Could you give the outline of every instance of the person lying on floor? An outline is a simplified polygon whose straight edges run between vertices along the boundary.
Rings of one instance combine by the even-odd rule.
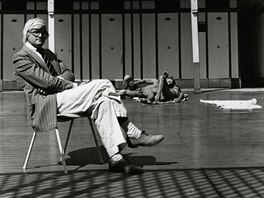
[[[170,77],[167,71],[165,71],[159,78],[159,80],[155,80],[149,84],[150,82],[146,80],[134,80],[131,76],[127,75],[124,77],[123,84],[123,89],[117,93],[121,96],[127,96],[132,98],[135,97],[146,99],[146,102],[149,103],[165,102],[169,101],[180,102],[188,99],[188,95],[183,93],[178,85],[176,85],[176,82],[171,75]]]
[[[13,61],[15,74],[17,81],[24,89],[29,107],[29,115],[33,129],[37,132],[41,132],[53,130],[57,127],[57,114],[68,115],[78,115],[91,116],[94,120],[103,144],[109,156],[109,170],[113,172],[117,172],[133,174],[139,174],[143,172],[142,168],[131,163],[127,160],[121,152],[127,145],[132,148],[140,146],[153,146],[158,144],[164,139],[164,135],[152,135],[148,134],[143,130],[138,129],[127,117],[127,111],[113,85],[109,80],[103,79],[93,80],[87,83],[80,85],[74,82],[75,78],[71,70],[67,69],[64,63],[58,59],[56,55],[48,49],[42,48],[48,36],[45,22],[40,18],[34,18],[27,21],[23,30],[23,48],[13,56]],[[123,133],[125,131],[125,138]]]

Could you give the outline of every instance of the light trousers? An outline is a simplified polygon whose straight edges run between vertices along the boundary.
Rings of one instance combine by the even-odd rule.
[[[101,140],[109,156],[110,157],[117,153],[125,147],[126,143],[122,130],[118,121],[117,117],[127,117],[127,112],[119,96],[115,92],[115,88],[109,80],[92,80],[92,81],[72,89],[66,90],[57,94],[57,101],[58,113],[66,116],[73,117],[76,115],[85,115],[90,116],[95,120],[95,124],[97,128],[101,138]]]

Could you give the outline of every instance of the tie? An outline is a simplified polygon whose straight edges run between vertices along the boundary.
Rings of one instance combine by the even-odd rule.
[[[38,51],[41,55],[49,70],[51,75],[53,76],[57,76],[57,73],[52,64],[50,60],[46,54],[45,54],[43,49],[42,48],[38,48],[40,49],[37,49],[37,53]]]

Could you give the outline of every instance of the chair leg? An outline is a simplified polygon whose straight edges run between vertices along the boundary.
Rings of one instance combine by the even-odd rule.
[[[64,148],[64,153],[66,153],[66,151],[67,147],[71,132],[74,120],[72,119],[70,123],[70,125],[68,131],[66,140]]]
[[[103,164],[104,162],[101,150],[100,149],[96,136],[95,131],[93,125],[92,119],[89,117],[88,118],[91,128],[92,132],[96,146],[98,155],[101,163]]]
[[[55,129],[57,139],[60,152],[61,158],[62,163],[64,168],[64,173],[67,174],[68,172],[66,166],[65,158],[64,151],[63,151],[60,137],[58,129]]]
[[[29,158],[31,154],[32,149],[34,144],[37,133],[38,132],[34,132],[31,140],[29,148],[27,154],[23,167],[24,171],[26,169]]]

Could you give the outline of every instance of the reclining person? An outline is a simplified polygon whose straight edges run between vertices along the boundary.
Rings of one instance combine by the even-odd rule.
[[[159,77],[159,80],[154,80],[154,82],[149,81],[145,80],[137,80],[139,81],[134,80],[131,76],[127,75],[124,77],[123,86],[123,90],[119,91],[118,94],[122,96],[145,98],[149,103],[164,102],[169,101],[180,102],[188,99],[188,95],[183,93],[178,85],[176,85],[176,81],[165,71],[164,74]],[[152,83],[148,85],[145,85],[149,83]]]
[[[109,156],[109,170],[113,172],[122,172],[132,174],[140,174],[144,170],[140,167],[132,164],[123,156],[121,152],[126,145],[133,148],[140,146],[153,146],[159,143],[164,139],[163,135],[151,135],[139,129],[128,119],[126,110],[112,83],[108,80],[93,80],[87,83],[80,85],[74,82],[75,78],[71,70],[67,69],[63,62],[58,59],[54,53],[47,49],[42,48],[48,36],[45,23],[41,18],[34,18],[27,21],[23,30],[23,48],[13,56],[13,61],[17,82],[23,87],[29,106],[29,114],[31,117],[31,122],[33,129],[37,132],[50,131],[57,127],[57,114],[70,115],[80,115],[91,116],[94,120],[104,146]],[[126,133],[124,138],[123,131]]]

